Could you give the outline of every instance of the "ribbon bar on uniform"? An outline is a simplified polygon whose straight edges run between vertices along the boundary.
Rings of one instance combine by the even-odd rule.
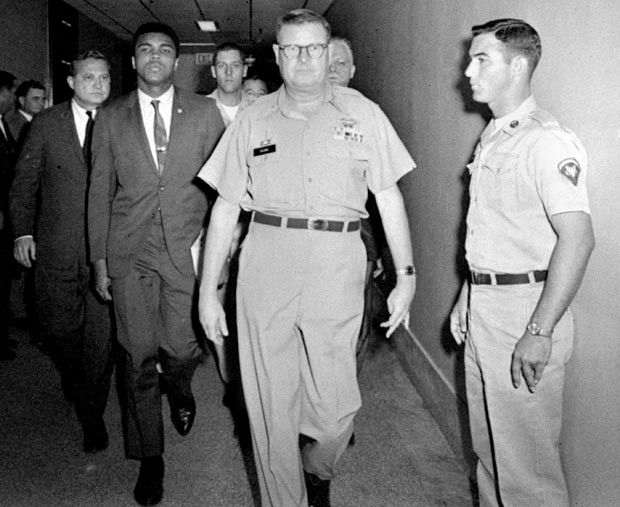
[[[360,220],[348,221],[338,221],[316,218],[301,218],[283,217],[265,214],[261,212],[254,212],[252,221],[262,224],[293,229],[303,229],[336,232],[352,232],[360,229]]]
[[[547,277],[547,270],[539,270],[516,274],[506,274],[484,273],[470,272],[470,280],[473,285],[510,285],[535,283],[545,281]]]

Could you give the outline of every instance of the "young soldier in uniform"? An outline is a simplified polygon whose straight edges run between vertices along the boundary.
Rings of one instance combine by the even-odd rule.
[[[406,317],[416,288],[408,223],[397,181],[416,166],[381,109],[352,88],[332,87],[327,80],[331,32],[329,24],[317,13],[300,8],[280,18],[274,50],[284,84],[277,92],[264,97],[241,114],[226,134],[199,175],[220,192],[209,225],[199,306],[200,318],[209,339],[221,342],[228,333],[224,312],[217,296],[217,283],[241,208],[252,212],[252,221],[241,252],[237,294],[237,323],[241,369],[263,506],[329,506],[329,482],[353,432],[353,419],[361,403],[356,377],[355,348],[363,313],[363,291],[366,256],[359,232],[369,187],[375,194],[395,262],[399,269],[398,284],[387,300],[391,318],[383,324],[389,336]]]
[[[568,494],[560,461],[559,446],[565,366],[571,354],[573,339],[573,317],[568,306],[579,287],[594,243],[586,186],[587,159],[583,147],[573,133],[561,127],[553,116],[538,107],[531,93],[530,80],[542,52],[538,34],[528,23],[512,19],[499,19],[474,27],[469,62],[465,75],[469,78],[474,100],[488,105],[494,117],[482,134],[471,165],[470,206],[467,218],[466,253],[471,275],[464,284],[450,318],[451,331],[458,344],[466,340],[465,360],[467,393],[473,444],[479,459],[477,471],[480,505],[569,505]]]

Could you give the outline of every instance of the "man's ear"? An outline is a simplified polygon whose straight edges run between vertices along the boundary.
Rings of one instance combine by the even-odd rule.
[[[214,79],[216,79],[216,71],[214,65],[211,65],[211,74]]]
[[[528,73],[529,69],[529,61],[524,55],[518,55],[512,58],[511,65],[511,71],[515,77],[519,77],[523,75]]]
[[[279,67],[280,64],[279,59],[280,50],[279,52],[279,45],[277,44],[273,44],[272,47],[275,57],[276,63]]]
[[[355,65],[351,65],[350,72],[350,78],[351,80],[354,76],[356,69]]]
[[[135,57],[136,56],[132,56],[131,60],[132,64],[133,71],[134,70],[136,70]]]
[[[67,78],[67,82],[69,86],[73,91],[74,89],[74,80],[73,76],[68,76]]]
[[[25,97],[18,97],[18,101],[22,109],[24,108],[25,104]]]

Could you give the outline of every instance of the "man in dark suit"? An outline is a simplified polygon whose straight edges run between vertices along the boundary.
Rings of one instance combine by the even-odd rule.
[[[142,505],[154,505],[162,499],[164,466],[163,458],[164,440],[160,385],[158,381],[157,363],[161,364],[173,423],[180,435],[190,432],[195,416],[195,402],[191,389],[191,380],[201,355],[192,319],[196,283],[190,249],[204,224],[208,208],[207,195],[196,184],[195,176],[210,154],[225,127],[213,100],[173,87],[173,78],[178,62],[179,40],[172,28],[162,23],[148,23],[138,28],[133,39],[133,65],[137,72],[138,89],[113,102],[102,111],[94,131],[93,146],[93,169],[89,194],[88,219],[91,259],[96,267],[97,289],[102,298],[114,299],[118,339],[125,352],[124,378],[127,406],[125,433],[127,458],[141,460],[140,472],[134,492],[135,499]]]
[[[16,108],[9,112],[5,118],[12,136],[16,142],[18,154],[22,146],[29,127],[34,115],[40,112],[45,108],[46,98],[46,90],[44,85],[38,81],[32,79],[21,82],[15,91],[16,101]],[[32,275],[22,266],[16,266],[13,275],[11,287],[11,316],[14,322],[19,324],[23,327],[30,327],[30,323],[27,317],[28,308],[31,298]],[[38,336],[34,343],[40,343]]]
[[[8,217],[8,198],[10,185],[12,180],[15,161],[15,143],[5,119],[5,115],[13,108],[14,100],[14,85],[15,77],[7,71],[0,71],[0,359],[9,360],[16,356],[10,345],[9,334],[9,314],[10,292],[12,273],[12,241]]]
[[[46,90],[44,85],[38,81],[30,79],[22,82],[17,88],[15,92],[17,108],[7,114],[6,119],[14,139],[18,142],[18,146],[22,146],[27,130],[25,127],[29,125],[35,115],[45,109],[46,95]]]
[[[27,269],[34,266],[35,304],[40,338],[48,344],[61,376],[61,383],[66,399],[74,403],[83,430],[83,447],[85,452],[98,452],[108,447],[108,436],[103,418],[109,390],[111,370],[110,306],[99,300],[93,290],[86,246],[85,209],[89,164],[90,131],[97,108],[108,98],[110,87],[109,63],[99,51],[88,51],[76,57],[71,66],[71,75],[66,79],[74,92],[72,99],[38,114],[30,127],[18,160],[10,196],[10,205],[14,236],[14,258]]]

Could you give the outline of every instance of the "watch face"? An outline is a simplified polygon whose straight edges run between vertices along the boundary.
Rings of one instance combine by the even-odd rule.
[[[532,322],[527,325],[527,329],[529,333],[533,335],[537,335],[541,333],[542,330],[538,324],[534,322]]]

